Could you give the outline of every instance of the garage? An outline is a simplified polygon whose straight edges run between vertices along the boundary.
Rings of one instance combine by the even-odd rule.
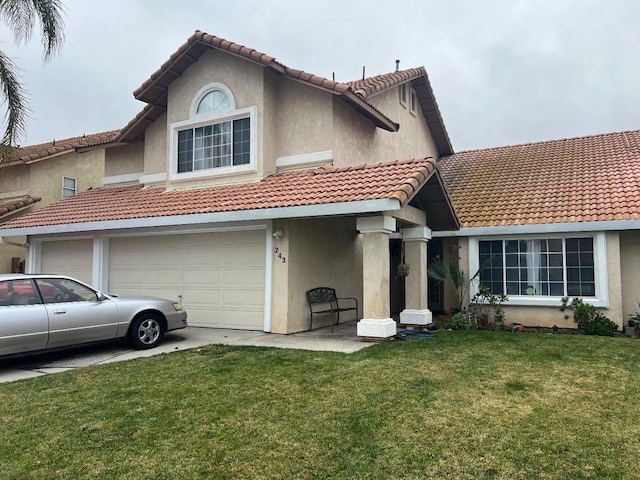
[[[71,276],[91,285],[92,278],[93,241],[89,239],[84,240],[48,241],[42,242],[41,264],[40,271],[44,273],[66,275]]]
[[[189,325],[241,329],[264,330],[266,234],[264,229],[252,230],[153,236],[119,237],[110,239],[109,292],[120,294],[141,294],[179,300],[187,310]]]

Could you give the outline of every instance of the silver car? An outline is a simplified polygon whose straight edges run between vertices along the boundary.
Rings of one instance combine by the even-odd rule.
[[[180,304],[169,300],[147,297],[124,297],[103,293],[77,280],[65,276],[47,275],[3,274],[0,277],[0,356],[55,349],[121,338],[129,340],[135,348],[146,349],[155,347],[160,343],[165,332],[187,327],[187,314]]]

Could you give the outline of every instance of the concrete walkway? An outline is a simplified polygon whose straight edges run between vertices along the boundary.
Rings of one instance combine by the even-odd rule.
[[[135,350],[120,343],[93,346],[53,353],[0,361],[0,383],[71,370],[88,366],[104,364],[151,356],[199,347],[212,344],[285,348],[319,351],[329,351],[345,353],[352,353],[372,345],[356,336],[356,322],[341,325],[332,333],[330,328],[326,328],[289,335],[272,334],[261,332],[192,327],[167,333],[162,344],[158,347],[148,350]]]

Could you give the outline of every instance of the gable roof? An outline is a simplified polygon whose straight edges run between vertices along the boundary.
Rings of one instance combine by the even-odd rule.
[[[394,210],[410,203],[423,187],[436,185],[442,190],[435,162],[427,158],[339,168],[329,167],[275,174],[254,183],[210,187],[186,190],[167,190],[162,187],[144,188],[140,186],[106,187],[88,190],[3,225],[0,229],[9,229],[12,234],[32,234],[34,228],[65,225],[65,232],[70,224],[76,224],[74,231],[86,231],[98,228],[95,222],[117,222],[122,228],[122,221],[208,214],[248,212],[242,219],[281,218],[316,215],[303,215],[294,207],[333,206],[341,203],[344,207],[339,213],[333,208],[327,209],[326,214],[350,214],[349,205],[373,201],[373,211],[383,205],[385,210]],[[456,217],[444,218],[441,213],[432,217],[448,228],[457,228]],[[268,209],[280,209],[275,215],[263,214]],[[179,220],[169,220],[164,224],[180,224]],[[391,202],[374,203],[379,200]]]
[[[145,129],[166,111],[168,86],[181,75],[206,52],[212,49],[220,50],[247,60],[270,70],[277,74],[336,95],[379,127],[389,131],[397,131],[399,126],[366,100],[373,94],[367,86],[377,84],[379,77],[371,77],[355,86],[356,82],[338,82],[286,66],[269,55],[233,42],[197,30],[192,36],[171,55],[169,59],[138,88],[134,92],[134,97],[148,104],[142,111],[123,128],[115,141],[122,142],[137,141],[143,137]],[[385,87],[380,84],[375,93],[411,80],[424,112],[434,136],[438,150],[442,154],[448,154],[453,152],[425,70],[421,68],[388,74],[388,80]]]
[[[52,157],[70,152],[80,148],[89,147],[109,143],[113,141],[119,132],[119,130],[112,130],[93,134],[57,140],[49,142],[26,146],[13,148],[10,154],[12,159],[0,164],[0,168],[21,164],[30,164]]]
[[[441,158],[439,164],[445,182],[463,227],[488,227],[633,220],[640,220],[640,130],[636,130],[462,152]]]
[[[389,89],[410,81],[421,107],[422,111],[435,143],[438,151],[441,155],[449,155],[454,153],[449,137],[447,132],[426,71],[424,67],[410,69],[389,73],[354,81],[348,83],[356,94],[365,99],[370,98]]]

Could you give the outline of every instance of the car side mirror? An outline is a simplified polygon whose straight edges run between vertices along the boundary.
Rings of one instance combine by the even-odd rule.
[[[101,292],[96,292],[97,298],[98,301],[101,302],[107,299],[106,295]]]

